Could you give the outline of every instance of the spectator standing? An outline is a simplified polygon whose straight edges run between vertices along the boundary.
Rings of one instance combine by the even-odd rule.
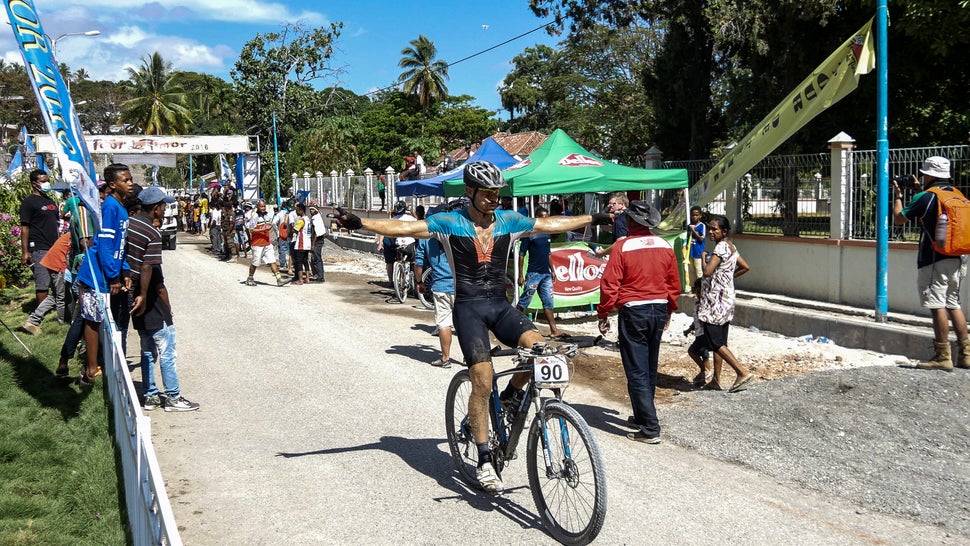
[[[76,194],[66,201],[65,207],[70,216],[70,228],[71,246],[68,255],[67,269],[65,273],[65,285],[70,285],[73,296],[78,298],[78,289],[77,276],[86,251],[93,243],[93,236],[96,231],[96,227],[86,206]],[[84,327],[84,320],[80,312],[80,305],[71,311],[72,318],[70,327],[62,345],[58,367],[55,371],[55,376],[63,378],[69,376],[69,360],[73,358],[83,335]],[[100,200],[105,198],[106,183],[99,183]]]
[[[294,245],[296,257],[294,261],[295,263],[295,278],[293,285],[301,285],[309,283],[309,255],[312,248],[312,229],[310,220],[306,213],[306,209],[304,203],[296,203],[296,210],[297,218],[294,225],[294,232],[295,238]]]
[[[288,268],[288,259],[290,254],[288,210],[284,202],[273,217],[272,221],[273,229],[277,235],[275,243],[278,256],[278,266],[280,270]]]
[[[201,233],[205,234],[206,227],[211,225],[209,221],[210,219],[210,201],[204,192],[200,196],[198,203],[199,212],[202,229]],[[213,203],[217,200],[213,199]]]
[[[568,336],[559,330],[555,321],[553,294],[553,282],[550,270],[551,236],[547,234],[537,233],[525,238],[521,238],[518,263],[519,271],[519,284],[523,289],[517,304],[517,308],[522,311],[528,307],[534,296],[538,290],[543,312],[550,327],[550,338],[567,340]],[[545,218],[550,215],[544,207],[536,207],[535,218]],[[528,254],[528,270],[524,268],[525,258]]]
[[[439,166],[439,170],[442,172],[449,171],[455,169],[456,165],[455,161],[453,157],[448,151],[445,147],[441,147],[442,160]]]
[[[408,178],[412,179],[410,180],[421,179],[426,173],[427,169],[423,158],[418,151],[414,150],[414,162],[412,166],[412,176]]]
[[[377,189],[380,201],[381,201],[380,211],[384,211],[386,207],[386,184],[383,175],[378,174],[377,179]]]
[[[122,203],[132,191],[132,177],[127,165],[114,163],[105,167],[103,173],[107,186],[107,194],[102,203],[101,215],[102,219],[101,226],[94,239],[92,246],[87,250],[78,274],[81,314],[84,320],[84,338],[86,346],[86,365],[79,376],[79,383],[83,388],[92,385],[94,378],[101,374],[97,361],[100,327],[104,319],[104,312],[108,307],[107,296],[120,294],[131,281],[122,275],[129,267],[125,259],[128,222],[128,215]]]
[[[31,267],[35,286],[35,298],[37,307],[24,323],[23,330],[38,336],[41,332],[39,325],[46,313],[55,308],[55,301],[44,303],[51,289],[56,287],[56,273],[41,264],[42,259],[58,238],[58,226],[59,218],[58,207],[52,198],[49,176],[45,171],[37,169],[30,172],[31,193],[22,202],[20,212],[22,264]],[[63,307],[63,294],[60,294],[61,303]]]
[[[432,367],[451,368],[451,358],[450,354],[453,338],[453,313],[455,294],[455,286],[451,268],[441,243],[436,239],[419,239],[416,244],[415,257],[415,277],[418,283],[418,290],[422,293],[432,292],[435,311],[435,325],[441,351],[441,357],[431,362]],[[431,272],[428,286],[421,284],[424,270],[430,268]],[[432,209],[432,216],[441,209]]]
[[[704,278],[702,257],[705,249],[705,243],[707,236],[707,232],[706,227],[703,221],[703,210],[698,206],[692,206],[690,209],[690,218],[691,222],[688,228],[689,239],[690,241],[689,252],[690,264],[691,264],[689,277],[691,285],[698,279]]]
[[[949,338],[950,322],[956,335],[960,353],[957,362],[957,367],[970,369],[970,345],[966,316],[962,309],[960,299],[961,284],[967,273],[968,256],[949,256],[937,252],[933,245],[939,223],[939,195],[930,190],[940,191],[946,197],[958,195],[950,181],[950,161],[945,157],[933,156],[925,159],[920,170],[922,181],[914,181],[920,190],[904,209],[901,190],[894,181],[894,224],[903,224],[911,220],[918,220],[921,225],[917,263],[918,272],[917,281],[920,297],[921,306],[930,310],[934,331],[934,355],[932,359],[916,364],[919,369],[952,371],[953,367]]]
[[[221,259],[225,257],[222,243],[223,239],[222,234],[222,219],[223,209],[221,201],[213,201],[212,206],[211,217],[207,222],[209,226],[210,247],[214,255]],[[197,214],[200,209],[196,208]]]
[[[322,252],[326,237],[329,233],[327,223],[317,207],[313,206],[309,207],[312,239],[311,263],[312,271],[311,282],[321,283],[325,282],[324,266],[322,258]]]
[[[151,410],[161,405],[165,411],[191,411],[199,409],[199,404],[191,402],[181,395],[176,366],[176,340],[172,309],[162,271],[162,243],[161,234],[153,225],[163,219],[166,203],[175,202],[173,198],[154,185],[141,191],[138,198],[142,209],[130,219],[127,260],[131,269],[133,304],[131,310],[133,324],[139,335],[141,352],[141,368],[144,391],[143,409]],[[154,378],[154,367],[157,363],[159,367],[165,392],[164,403],[160,397]]]
[[[705,251],[702,256],[704,263],[704,276],[698,308],[696,312],[708,339],[709,347],[713,352],[714,375],[706,387],[712,390],[720,390],[720,376],[722,361],[727,362],[736,373],[736,379],[728,392],[740,392],[753,378],[753,374],[737,360],[732,351],[727,347],[729,327],[734,316],[735,302],[734,278],[742,275],[751,270],[729,237],[730,229],[729,221],[724,216],[716,216],[710,220],[708,227],[709,238],[716,244],[713,251],[709,256]]]
[[[234,209],[230,201],[224,200],[221,203],[220,231],[222,239],[222,246],[224,253],[224,261],[231,261],[233,257],[233,245],[235,218]]]
[[[281,276],[277,262],[276,249],[278,234],[278,229],[274,224],[274,219],[267,210],[265,201],[258,200],[254,214],[247,221],[246,226],[251,237],[252,260],[249,270],[249,275],[246,281],[246,285],[255,287],[254,274],[258,266],[262,264],[269,265],[273,274],[276,278],[277,286],[281,286],[285,284]]]
[[[654,401],[658,370],[659,354],[662,333],[668,327],[670,315],[677,310],[680,291],[680,280],[674,253],[669,243],[651,232],[661,221],[660,213],[644,201],[632,201],[626,213],[633,222],[628,236],[619,240],[615,246],[601,280],[601,298],[597,310],[600,332],[604,334],[610,330],[609,313],[618,308],[618,336],[621,358],[627,379],[633,414],[627,421],[638,430],[627,435],[628,439],[649,444],[659,444],[661,431]]]

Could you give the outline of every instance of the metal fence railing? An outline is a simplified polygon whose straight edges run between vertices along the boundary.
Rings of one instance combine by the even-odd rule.
[[[832,219],[832,166],[830,153],[811,154],[770,156],[764,159],[739,180],[736,190],[740,216],[744,222],[741,231],[750,234],[829,238]],[[853,150],[849,152],[848,170],[838,182],[846,186],[845,220],[847,224],[845,234],[850,239],[874,240],[876,236],[876,150]],[[970,188],[970,145],[891,149],[889,153],[890,178],[917,173],[925,157],[937,155],[947,157],[951,162],[951,175],[955,185],[966,194]],[[716,164],[716,160],[664,161],[664,167],[687,169],[691,186]],[[890,239],[896,241],[917,241],[919,225],[909,223],[902,226],[891,226]],[[723,192],[703,208],[710,214],[726,214],[728,206],[727,192]],[[907,202],[915,193],[908,189],[905,198]]]
[[[849,192],[849,227],[848,232],[853,239],[874,240],[876,236],[876,150],[856,150],[852,152],[854,181]],[[919,170],[924,159],[931,156],[946,156],[951,162],[951,176],[954,184],[966,195],[970,187],[970,145],[889,149],[889,173],[890,179],[914,174],[919,176]],[[912,222],[896,227],[890,222],[890,241],[918,241],[920,225]],[[904,202],[908,203],[914,194],[914,190],[904,190]],[[888,196],[891,211],[893,194],[891,187]]]

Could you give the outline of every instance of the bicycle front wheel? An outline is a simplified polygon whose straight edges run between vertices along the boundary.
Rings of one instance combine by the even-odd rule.
[[[478,460],[478,454],[477,447],[468,422],[468,402],[473,387],[468,369],[459,372],[454,376],[447,390],[445,416],[448,445],[455,465],[462,479],[468,484],[474,487],[479,487],[476,473]]]
[[[406,263],[402,261],[397,261],[394,265],[393,273],[394,289],[399,302],[403,304],[407,299],[409,287],[408,278],[408,267]]]
[[[596,538],[606,520],[607,492],[602,457],[586,422],[572,407],[560,402],[549,402],[542,414],[537,415],[531,426],[527,447],[527,464],[529,481],[534,500],[544,525],[554,538],[564,544],[587,544]]]
[[[425,268],[422,273],[422,283],[425,287],[425,293],[416,290],[417,297],[421,304],[427,309],[434,310],[434,303],[432,293],[428,287],[428,284],[430,280],[431,268]]]

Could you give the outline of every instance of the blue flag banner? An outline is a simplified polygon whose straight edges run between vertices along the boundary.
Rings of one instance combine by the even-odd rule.
[[[41,113],[48,131],[57,147],[56,154],[62,170],[62,176],[85,203],[98,227],[100,227],[100,203],[95,180],[97,176],[92,159],[83,138],[78,118],[65,83],[51,52],[51,48],[32,0],[4,0],[5,9],[22,54],[27,72],[39,104]]]

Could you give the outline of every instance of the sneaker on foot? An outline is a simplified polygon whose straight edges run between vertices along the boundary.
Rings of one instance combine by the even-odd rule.
[[[431,365],[436,367],[445,368],[449,368],[452,366],[451,365],[450,361],[447,361],[443,359],[439,358],[431,362]]]
[[[476,475],[481,487],[488,493],[499,493],[503,488],[503,484],[494,468],[493,464],[489,462],[484,464],[483,466],[478,467]]]
[[[249,286],[256,286],[256,283],[252,277],[249,277],[245,282],[246,285]]]
[[[40,335],[41,331],[40,327],[36,325],[29,322],[25,322],[21,328],[32,335]]]
[[[649,436],[641,430],[637,431],[632,433],[627,433],[627,438],[634,441],[647,444],[658,444],[662,442],[659,436]]]
[[[166,398],[163,408],[165,412],[182,412],[193,411],[199,409],[200,405],[189,401],[182,396],[180,396],[174,399],[170,398]]]
[[[277,282],[277,286],[284,286],[286,283],[287,282],[283,280],[282,277],[277,277],[276,282]]]
[[[160,397],[157,393],[153,395],[147,396],[144,398],[143,409],[145,411],[150,411],[161,405]]]

